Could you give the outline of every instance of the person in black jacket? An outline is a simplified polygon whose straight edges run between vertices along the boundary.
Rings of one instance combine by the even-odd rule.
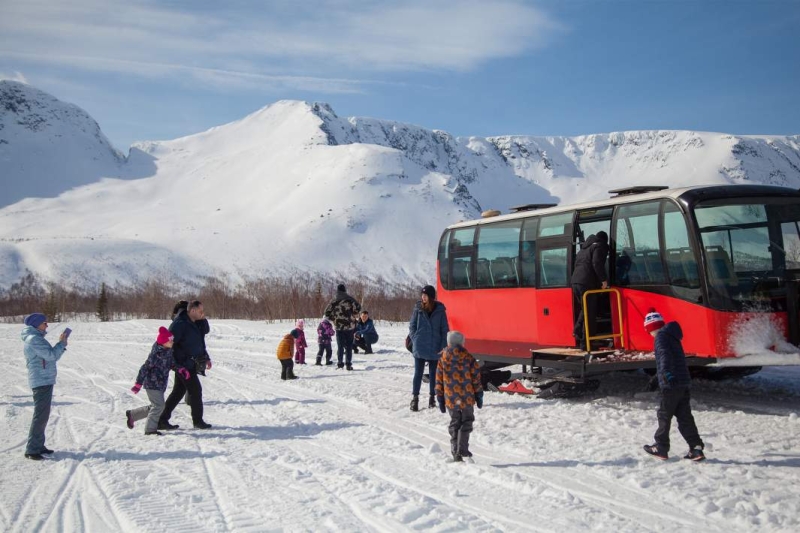
[[[189,303],[186,310],[180,309],[169,328],[174,338],[173,351],[176,367],[185,367],[189,372],[189,379],[176,373],[174,381],[173,389],[166,401],[164,410],[159,421],[158,429],[166,430],[175,429],[179,426],[168,423],[172,412],[187,391],[190,401],[192,418],[194,427],[200,429],[208,429],[212,427],[203,420],[203,412],[202,389],[198,376],[198,361],[205,361],[206,368],[210,369],[212,365],[211,361],[207,357],[204,337],[210,331],[210,327],[205,317],[202,303],[196,300]]]
[[[605,263],[609,253],[608,236],[606,232],[600,231],[595,235],[591,235],[581,245],[581,249],[576,256],[571,282],[573,294],[574,309],[579,310],[573,329],[573,335],[579,348],[583,350],[587,348],[586,344],[583,305],[583,297],[585,292],[608,287],[608,277],[605,267]],[[594,320],[596,316],[596,298],[589,297],[587,301],[587,312],[592,320],[589,324],[590,335],[594,334],[595,327]]]
[[[644,446],[644,450],[649,454],[664,460],[668,459],[668,453],[670,446],[670,439],[669,435],[673,416],[677,418],[679,431],[689,446],[689,452],[683,457],[697,462],[705,459],[703,442],[700,437],[691,411],[690,400],[690,392],[691,380],[681,342],[683,335],[679,323],[674,321],[665,325],[664,318],[652,307],[645,318],[644,327],[655,338],[654,346],[657,368],[657,377],[661,395],[661,401],[657,412],[658,428],[654,436],[655,444]]]

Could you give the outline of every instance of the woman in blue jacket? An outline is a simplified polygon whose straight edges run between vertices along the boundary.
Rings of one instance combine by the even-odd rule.
[[[412,399],[410,407],[412,411],[419,411],[419,395],[426,362],[429,366],[429,380],[430,388],[429,407],[434,408],[436,404],[435,395],[435,381],[436,371],[441,352],[447,345],[447,335],[449,328],[445,306],[440,302],[436,301],[436,292],[434,286],[426,285],[421,292],[421,300],[416,303],[409,324],[409,333],[413,346],[413,353],[415,364],[415,369],[412,387]]]
[[[25,454],[26,458],[34,460],[43,460],[43,454],[52,454],[54,451],[45,447],[45,431],[49,418],[51,408],[53,389],[57,375],[57,362],[62,356],[68,344],[66,333],[62,333],[57,344],[53,346],[44,338],[48,325],[45,314],[39,313],[33,313],[24,319],[25,326],[21,333],[21,338],[24,343],[24,352],[28,373],[29,384],[33,392],[34,408],[34,413],[29,432]]]

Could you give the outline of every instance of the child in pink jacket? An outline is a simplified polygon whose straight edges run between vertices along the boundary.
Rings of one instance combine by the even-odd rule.
[[[295,362],[301,365],[305,365],[305,348],[308,346],[305,337],[303,329],[304,329],[304,319],[299,319],[296,323],[296,328],[299,334],[295,341],[295,346],[296,350],[295,357]]]

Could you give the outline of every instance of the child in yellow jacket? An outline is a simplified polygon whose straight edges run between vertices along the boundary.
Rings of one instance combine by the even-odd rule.
[[[295,344],[295,340],[299,337],[299,333],[297,329],[293,329],[291,332],[284,336],[280,342],[277,349],[277,357],[281,364],[281,380],[290,380],[297,379],[293,372],[293,352]]]

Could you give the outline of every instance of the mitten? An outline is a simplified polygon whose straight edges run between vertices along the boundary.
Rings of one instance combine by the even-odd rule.
[[[475,392],[475,396],[476,406],[480,409],[481,409],[483,405],[484,391],[480,391],[476,393]]]
[[[444,397],[442,396],[437,396],[437,401],[441,412],[444,413],[446,412],[445,401]]]
[[[138,394],[141,389],[142,385],[138,383],[136,383],[131,389],[131,390],[134,394]]]
[[[185,380],[189,380],[190,379],[190,375],[189,371],[185,368],[181,367],[182,368],[178,368],[176,372]]]

